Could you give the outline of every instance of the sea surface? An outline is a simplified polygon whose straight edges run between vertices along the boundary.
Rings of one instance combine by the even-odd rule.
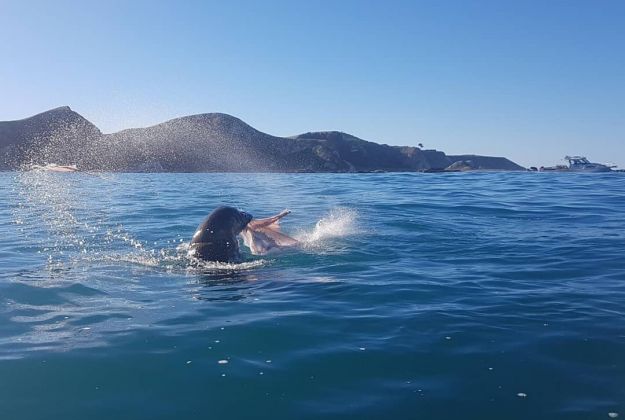
[[[625,418],[625,174],[499,173],[393,174],[65,174],[26,172],[0,175],[0,419],[295,419],[318,418],[399,419],[594,419]],[[283,220],[281,229],[302,241],[300,248],[258,257],[244,251],[246,262],[239,264],[198,263],[187,257],[187,245],[198,224],[212,209],[226,203],[264,218],[287,208],[293,213]]]

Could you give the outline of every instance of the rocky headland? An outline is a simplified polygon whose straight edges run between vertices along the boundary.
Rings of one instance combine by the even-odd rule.
[[[96,126],[68,107],[59,107],[22,120],[0,122],[0,170],[14,170],[35,164],[55,163],[65,165],[76,165],[80,170],[132,172],[361,172],[388,171],[503,170],[525,170],[507,158],[469,155],[454,156],[438,151],[409,146],[391,146],[368,141],[338,131],[310,132],[290,137],[278,137],[260,132],[237,118],[226,114],[216,113],[200,114],[173,119],[151,127],[129,129],[110,134],[103,134]]]

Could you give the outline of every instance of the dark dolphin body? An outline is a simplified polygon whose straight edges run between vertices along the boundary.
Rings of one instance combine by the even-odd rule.
[[[195,257],[207,261],[230,262],[240,262],[240,256],[237,236],[248,224],[252,219],[252,215],[236,209],[232,207],[223,206],[218,208],[211,212],[207,217],[199,226],[192,239],[190,245],[190,254]]]

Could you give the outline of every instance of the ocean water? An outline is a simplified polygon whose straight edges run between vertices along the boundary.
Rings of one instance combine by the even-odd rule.
[[[53,174],[31,173],[0,173],[0,419],[106,419],[233,418],[290,419],[313,418],[506,419],[605,419],[625,416],[625,175],[615,174],[481,173],[412,174]],[[186,258],[186,244],[205,215],[221,203],[237,206],[261,218],[288,208],[293,212],[282,222],[283,230],[303,240],[300,249],[258,257],[245,254],[246,262],[238,265],[198,264]]]

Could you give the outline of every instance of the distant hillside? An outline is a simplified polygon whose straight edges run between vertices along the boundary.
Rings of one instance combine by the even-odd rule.
[[[507,159],[478,156],[447,156],[443,152],[406,146],[390,146],[363,140],[342,132],[311,132],[288,138],[272,136],[258,131],[237,118],[226,114],[214,113],[194,115],[174,119],[151,127],[130,129],[111,134],[102,134],[95,126],[68,107],[60,107],[20,121],[0,122],[0,169],[16,169],[25,164],[41,163],[75,164],[83,170],[162,172],[199,172],[212,171],[235,172],[309,172],[404,171],[441,170],[459,160],[473,159],[481,169],[516,170],[524,169]]]
[[[107,152],[111,163],[111,169],[118,170],[177,171],[191,172],[206,171],[244,171],[273,171],[277,172],[308,171],[338,171],[346,169],[339,156],[334,156],[331,152],[327,153],[322,142],[314,142],[276,137],[258,131],[236,118],[226,114],[213,113],[189,116],[175,119],[158,125],[146,128],[126,130],[113,134],[103,136],[103,143],[107,145]],[[121,150],[123,157],[115,158]]]
[[[451,164],[444,153],[432,150],[424,151],[414,147],[404,147],[390,146],[367,141],[345,133],[333,131],[327,132],[311,132],[292,137],[298,140],[304,139],[322,141],[326,148],[339,156],[349,171],[373,171],[377,170],[390,171],[415,171],[433,168],[443,168]]]
[[[93,145],[102,135],[98,128],[77,113],[66,106],[50,110],[25,119],[14,121],[0,122],[0,169],[14,169],[25,163],[52,162],[71,160],[72,161],[85,161]]]

